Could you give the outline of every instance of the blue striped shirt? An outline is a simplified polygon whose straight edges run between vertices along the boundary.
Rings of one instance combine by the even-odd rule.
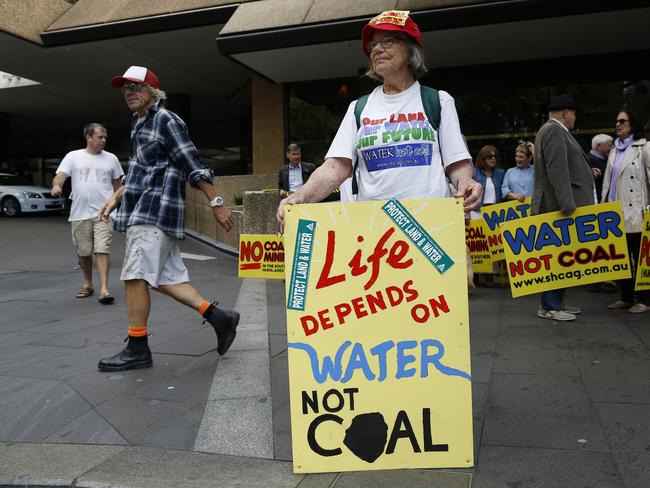
[[[187,127],[181,118],[166,109],[159,102],[151,106],[143,119],[133,113],[129,154],[129,167],[124,182],[125,189],[121,204],[116,214],[115,229],[124,233],[129,226],[148,224],[155,225],[167,234],[180,239],[184,238],[185,183],[186,178],[193,187],[201,180],[212,183],[212,171],[201,164],[197,150],[189,137]]]

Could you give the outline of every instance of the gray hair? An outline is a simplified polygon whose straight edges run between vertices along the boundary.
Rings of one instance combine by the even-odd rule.
[[[603,134],[601,133],[593,137],[591,142],[592,150],[595,150],[598,145],[601,144],[611,143],[613,142],[613,138],[607,134]]]
[[[395,37],[406,41],[408,52],[408,59],[407,64],[414,79],[418,79],[424,75],[428,70],[426,66],[424,53],[422,48],[405,35],[399,34]],[[374,80],[381,82],[383,82],[383,78],[379,75],[375,71],[371,60],[370,65],[365,75]]]
[[[302,150],[301,149],[301,148],[298,144],[294,143],[292,143],[287,146],[287,152],[298,151]]]
[[[165,100],[167,99],[167,95],[166,94],[163,90],[154,88],[150,85],[145,83],[144,85],[148,88],[151,94],[155,99],[157,101],[161,100]]]
[[[84,139],[87,137],[91,137],[93,136],[96,129],[101,129],[105,131],[106,131],[106,127],[102,124],[92,122],[94,123],[89,123],[85,125],[83,129],[83,133]]]

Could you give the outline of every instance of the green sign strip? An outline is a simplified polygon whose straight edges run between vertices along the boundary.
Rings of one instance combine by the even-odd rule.
[[[455,263],[399,201],[395,199],[391,199],[384,204],[382,208],[388,216],[402,231],[420,251],[431,264],[442,274],[448,270]]]
[[[298,223],[298,227],[294,251],[291,278],[288,296],[287,309],[304,311],[307,297],[307,290],[316,223],[315,221],[300,219]]]

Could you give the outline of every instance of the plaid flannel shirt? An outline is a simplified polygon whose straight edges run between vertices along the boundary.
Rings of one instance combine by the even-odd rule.
[[[124,233],[129,226],[147,224],[155,225],[167,234],[180,239],[184,239],[185,179],[194,187],[201,179],[212,183],[212,171],[201,164],[196,148],[189,137],[187,127],[181,118],[164,108],[161,103],[157,103],[150,107],[143,120],[134,113],[131,131],[128,172],[124,180],[125,189],[121,204],[116,214],[115,229]]]

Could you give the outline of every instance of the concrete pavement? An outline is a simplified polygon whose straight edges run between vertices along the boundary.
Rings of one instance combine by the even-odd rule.
[[[150,325],[154,368],[120,373],[99,373],[96,360],[121,348],[126,331],[126,315],[119,271],[125,240],[116,233],[110,283],[117,304],[103,307],[96,298],[74,299],[81,282],[66,220],[63,216],[0,218],[0,486],[153,487],[298,487],[302,488],[401,487],[490,488],[494,487],[647,488],[650,482],[650,316],[605,310],[605,304],[616,296],[571,289],[566,301],[585,310],[575,323],[556,323],[536,317],[537,296],[512,300],[506,290],[478,288],[470,300],[476,468],[464,470],[416,470],[298,475],[292,474],[283,283],[275,281],[237,279],[235,258],[189,238],[181,246],[194,285],[205,295],[242,312],[240,331],[231,351],[220,361],[213,332],[196,313],[154,293]]]

